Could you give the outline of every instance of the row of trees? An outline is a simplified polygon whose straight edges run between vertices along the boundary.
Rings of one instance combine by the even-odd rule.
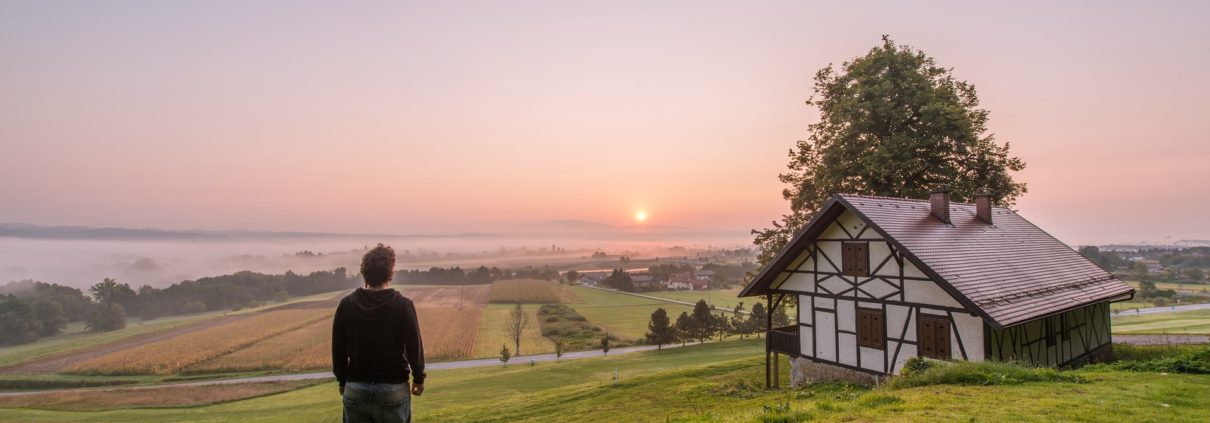
[[[762,303],[754,303],[750,313],[744,313],[744,306],[742,302],[736,305],[730,316],[721,313],[716,315],[704,300],[699,300],[695,305],[692,313],[682,312],[673,323],[664,308],[659,308],[652,313],[646,336],[647,343],[660,346],[677,342],[685,343],[695,340],[702,344],[707,339],[717,336],[720,340],[727,336],[737,336],[741,338],[753,335],[759,336],[767,327],[768,318],[772,318],[774,327],[789,326],[790,321],[785,307],[778,307],[771,317]]]
[[[400,270],[396,272],[394,279],[396,284],[451,285],[468,285],[485,284],[504,279],[525,279],[558,280],[560,276],[558,271],[548,266],[539,267],[527,266],[523,268],[509,269],[481,266],[473,270],[466,270],[456,266],[451,268],[433,267],[427,270]]]

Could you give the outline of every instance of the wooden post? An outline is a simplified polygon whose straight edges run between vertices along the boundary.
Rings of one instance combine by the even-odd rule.
[[[772,317],[772,294],[767,292],[766,297],[768,307],[766,308],[767,312],[766,320],[767,324],[767,330],[765,339],[766,341],[765,369],[766,377],[766,390],[772,387],[770,371],[770,355],[771,351],[769,331],[772,331],[771,315]]]
[[[775,352],[773,356],[774,361],[773,364],[773,368],[774,376],[773,374],[774,383],[774,387],[780,388],[780,370],[779,372],[780,355]]]

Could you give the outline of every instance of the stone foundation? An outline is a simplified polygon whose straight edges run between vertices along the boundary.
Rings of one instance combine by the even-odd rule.
[[[808,383],[844,382],[866,385],[875,385],[883,378],[872,374],[828,364],[820,363],[804,358],[791,358],[791,386],[796,387]]]

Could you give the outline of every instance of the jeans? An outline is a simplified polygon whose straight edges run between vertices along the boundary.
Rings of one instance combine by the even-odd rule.
[[[398,384],[347,382],[345,388],[343,396],[343,423],[359,423],[363,422],[380,423],[411,423],[410,386],[406,383]]]

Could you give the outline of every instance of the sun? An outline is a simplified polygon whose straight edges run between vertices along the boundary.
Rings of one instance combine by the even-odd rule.
[[[647,220],[648,216],[647,212],[641,210],[636,212],[634,216],[635,220],[639,223],[643,223]]]

